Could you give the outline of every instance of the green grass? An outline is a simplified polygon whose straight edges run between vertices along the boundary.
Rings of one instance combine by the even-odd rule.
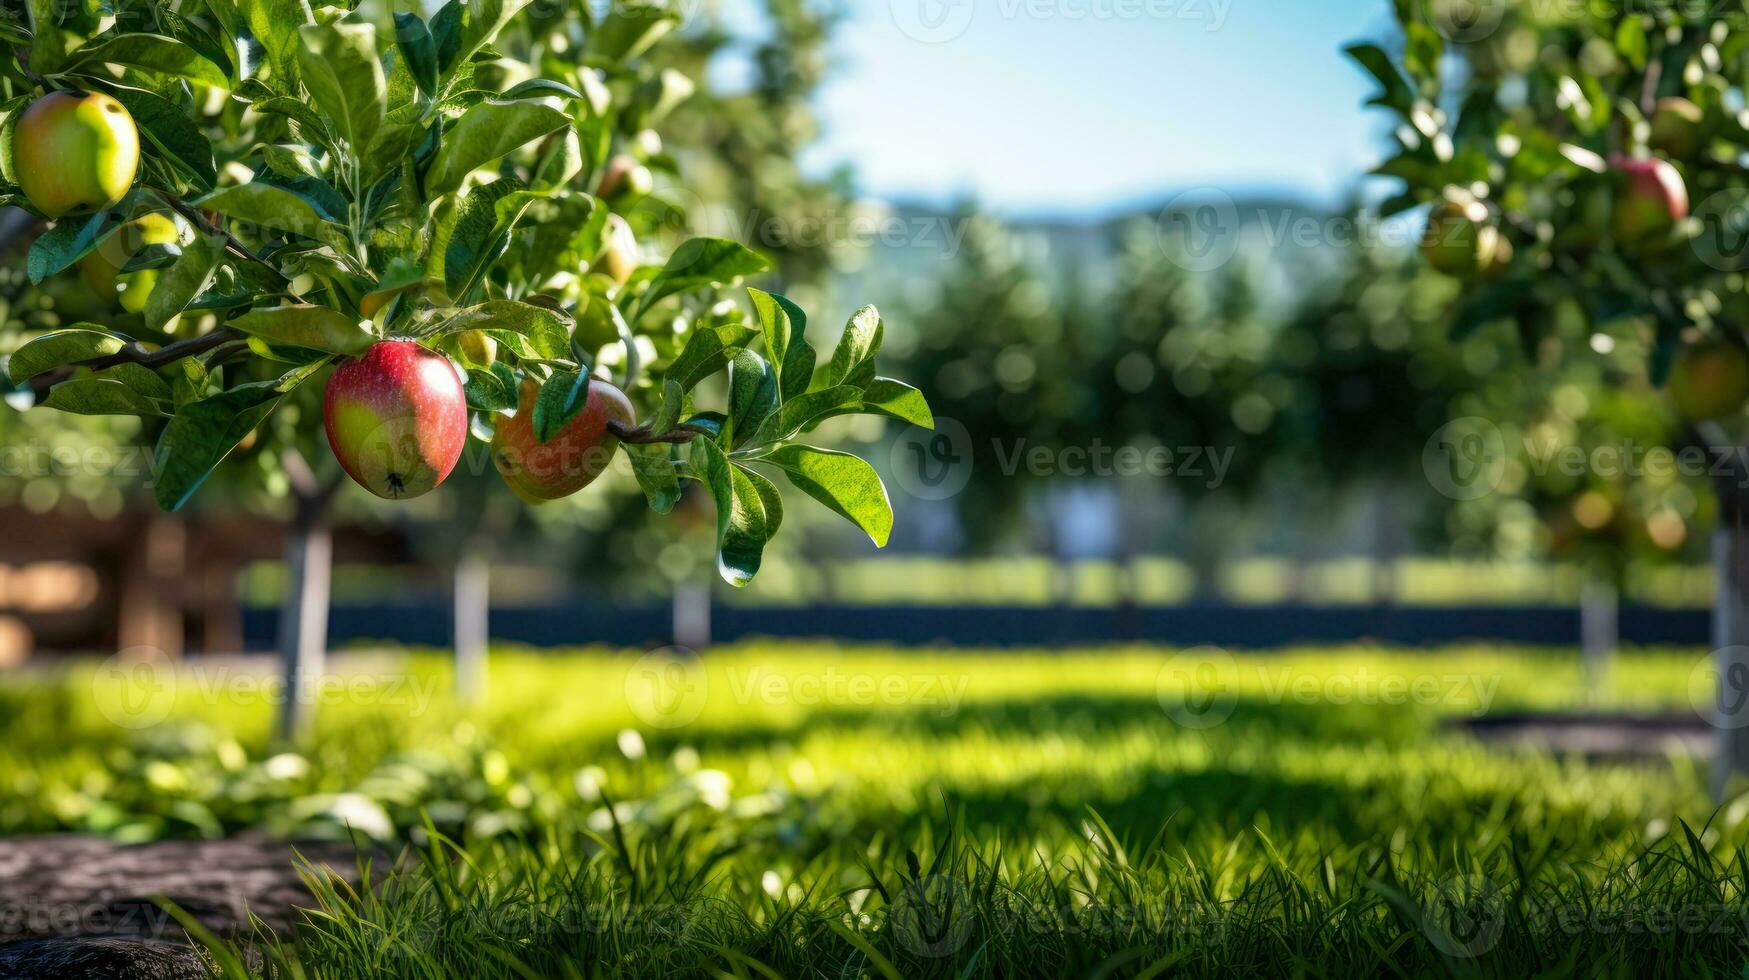
[[[136,839],[265,828],[297,837],[372,833],[391,853],[406,849],[404,869],[359,892],[315,875],[309,922],[283,945],[260,937],[272,972],[324,976],[818,975],[851,976],[1501,974],[1744,975],[1749,924],[1749,798],[1714,808],[1700,762],[1675,755],[1630,765],[1486,750],[1449,723],[1486,711],[1610,706],[1687,711],[1699,650],[1624,654],[1603,691],[1585,694],[1574,655],[1488,647],[1409,653],[1347,647],[1205,661],[1147,648],[1061,653],[911,652],[789,644],[721,648],[695,668],[639,660],[637,653],[495,654],[488,702],[470,710],[449,697],[442,659],[425,656],[343,660],[355,686],[323,708],[320,728],[293,748],[269,740],[272,706],[238,678],[184,675],[151,698],[122,701],[128,677],[89,666],[7,682],[0,698],[0,832],[76,828]],[[1200,715],[1181,703],[1187,678],[1212,699]]]

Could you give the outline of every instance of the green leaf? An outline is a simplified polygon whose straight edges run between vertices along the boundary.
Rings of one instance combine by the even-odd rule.
[[[890,378],[878,377],[866,387],[862,400],[862,409],[870,413],[883,415],[929,429],[934,429],[934,417],[925,397],[916,387]]]
[[[875,307],[867,306],[856,312],[849,321],[825,370],[819,387],[829,387],[844,384],[866,387],[874,379],[875,359],[881,346],[883,334],[883,322]]]
[[[293,346],[340,354],[357,354],[369,347],[375,338],[357,319],[325,306],[303,304],[252,310],[229,322],[230,327],[274,345]]]
[[[565,314],[542,306],[509,300],[494,300],[461,311],[443,326],[439,335],[447,335],[476,329],[485,330],[496,339],[504,340],[517,356],[548,360],[562,359],[569,355],[571,320]]]
[[[225,188],[192,202],[199,207],[216,211],[238,221],[256,225],[263,229],[308,237],[339,247],[347,247],[347,237],[344,228],[324,218],[318,205],[308,197],[280,185],[257,179],[251,183]]]
[[[532,200],[524,184],[519,179],[507,178],[474,188],[445,213],[435,234],[428,273],[442,279],[452,299],[457,302],[467,302],[471,291],[508,246],[510,232]]]
[[[753,442],[757,445],[766,445],[783,441],[792,437],[807,427],[832,416],[856,412],[862,408],[864,390],[854,385],[839,385],[833,387],[805,393],[784,403],[778,412],[766,420],[754,437]]]
[[[731,463],[713,440],[696,438],[692,443],[693,462],[716,502],[718,535],[718,568],[723,578],[733,586],[742,587],[752,581],[760,566],[764,546],[771,536],[773,521],[767,510],[767,500],[746,470]],[[781,511],[775,516],[781,520]]]
[[[315,105],[333,121],[333,133],[346,141],[356,154],[361,154],[382,126],[385,114],[387,84],[376,49],[374,25],[363,23],[336,23],[304,26],[299,29],[300,43],[297,54],[301,78]]]
[[[469,173],[523,146],[569,126],[572,119],[565,113],[538,100],[487,101],[470,108],[445,135],[444,142],[425,177],[425,191],[432,198],[457,190]]]
[[[179,510],[223,459],[277,406],[282,393],[276,383],[259,383],[242,386],[182,405],[161,434],[154,455],[154,471],[157,475],[155,495],[160,507],[167,511]]]
[[[1392,108],[1406,117],[1412,110],[1415,98],[1413,91],[1382,48],[1373,44],[1356,44],[1344,49],[1345,53],[1376,79],[1383,88],[1382,93],[1371,100],[1368,104]]]
[[[34,338],[15,351],[8,360],[8,374],[15,385],[50,370],[66,365],[105,357],[119,352],[128,342],[125,338],[102,330],[89,323],[56,331]]]
[[[277,75],[282,90],[294,92],[297,79],[297,53],[300,46],[300,29],[314,20],[307,0],[237,0],[250,33],[262,46],[267,55],[269,64]]]
[[[174,397],[172,385],[159,373],[142,365],[128,362],[123,362],[95,372],[91,376],[95,378],[119,382],[125,385],[144,398],[170,402]]]
[[[635,322],[640,319],[643,311],[670,296],[710,286],[724,285],[745,276],[755,275],[767,271],[770,267],[767,260],[736,242],[713,238],[692,238],[676,249],[660,272],[655,276],[641,301],[639,316],[630,318]]]
[[[477,411],[494,412],[515,409],[519,402],[517,380],[512,370],[504,363],[494,363],[490,369],[478,368],[468,372],[464,388],[468,405]]]
[[[118,35],[82,48],[72,55],[69,70],[101,71],[101,65],[114,64],[138,70],[177,77],[220,88],[228,88],[229,82],[225,68],[209,60],[192,47],[173,38],[154,34],[132,33]]]
[[[678,502],[682,493],[680,480],[684,472],[677,445],[662,443],[643,445],[621,444],[631,461],[634,474],[652,509],[661,514],[669,514]]]
[[[160,407],[121,381],[95,378],[77,378],[61,382],[53,387],[42,405],[72,414],[101,416],[107,415],[160,416],[166,414]]]
[[[118,88],[111,93],[128,111],[148,145],[180,172],[201,192],[210,191],[216,182],[216,173],[211,143],[205,134],[183,109],[170,101],[148,92]]]
[[[893,521],[891,506],[883,484],[872,466],[856,456],[802,445],[785,445],[761,460],[780,467],[793,485],[862,529],[878,547],[884,547],[889,539]]]
[[[770,363],[753,351],[744,350],[736,355],[731,365],[729,425],[725,431],[734,444],[745,442],[777,407],[777,381]]]
[[[296,122],[305,130],[303,137],[311,141],[327,144],[333,142],[333,135],[325,121],[305,102],[289,97],[275,97],[256,102],[251,107],[258,113],[282,115]]]
[[[539,443],[546,443],[559,434],[586,406],[589,393],[588,377],[577,372],[557,371],[541,388],[533,408],[532,425],[535,437]]]
[[[194,298],[211,286],[225,255],[223,246],[208,236],[198,234],[194,240],[184,247],[182,255],[171,267],[160,274],[147,299],[143,313],[146,324],[154,329],[161,329],[185,310]]]
[[[807,391],[814,368],[814,351],[803,338],[806,327],[806,315],[799,307],[785,297],[750,288],[749,292],[762,327],[767,357],[771,360],[779,381],[781,400],[787,400]]]
[[[637,58],[680,23],[680,12],[646,0],[625,0],[612,5],[607,15],[588,39],[590,53],[617,65]]]
[[[91,252],[120,225],[113,211],[100,211],[88,217],[69,217],[61,220],[32,243],[27,256],[26,269],[31,282],[38,283],[70,267]]]
[[[30,62],[32,70],[38,73],[50,73],[58,71],[67,61],[66,36],[59,26],[59,13],[64,5],[58,0],[29,0],[27,7],[30,18],[31,38],[30,49]]]
[[[735,352],[745,347],[757,335],[754,330],[738,323],[702,327],[694,332],[681,352],[667,369],[666,378],[678,384],[682,393],[688,392],[705,378],[724,368]]]
[[[432,98],[438,93],[439,77],[438,56],[435,42],[426,23],[417,13],[399,12],[394,15],[397,45],[420,92]]]
[[[444,72],[470,61],[482,48],[491,43],[513,17],[529,4],[532,0],[470,0],[464,4],[450,3],[438,16],[447,22],[440,33],[434,20],[434,36],[439,40],[440,66]],[[454,14],[446,17],[453,7]]]

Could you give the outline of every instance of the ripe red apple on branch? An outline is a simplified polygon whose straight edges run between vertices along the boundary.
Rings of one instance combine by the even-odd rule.
[[[1663,243],[1678,221],[1687,216],[1690,207],[1687,190],[1679,171],[1669,162],[1659,158],[1634,158],[1618,155],[1611,159],[1611,167],[1619,176],[1612,217],[1612,227],[1617,243],[1631,248],[1636,246],[1655,247]]]
[[[491,445],[494,464],[512,490],[527,503],[542,503],[567,497],[585,488],[607,469],[620,445],[610,426],[611,421],[635,425],[635,411],[624,393],[608,382],[592,379],[587,384],[586,402],[575,417],[544,443],[535,433],[536,406],[542,387],[532,380],[523,381],[516,415],[499,422]]]
[[[356,482],[381,498],[404,499],[420,496],[434,489],[451,473],[463,450],[468,433],[468,408],[456,367],[446,357],[406,339],[376,342],[361,356],[335,368],[324,394],[324,416],[327,439],[342,467]]]

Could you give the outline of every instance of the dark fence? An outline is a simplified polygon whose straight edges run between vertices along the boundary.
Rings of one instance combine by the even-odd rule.
[[[1440,645],[1472,640],[1570,646],[1579,643],[1579,617],[1570,607],[1240,606],[1198,605],[1158,608],[834,606],[791,608],[741,608],[718,606],[712,611],[713,636],[720,643],[751,637],[830,638],[847,641],[1011,647],[1153,642],[1177,646],[1204,644],[1249,648],[1370,640],[1397,645]],[[491,613],[491,634],[496,640],[547,647],[600,643],[622,646],[658,646],[670,641],[670,611],[666,605],[615,607],[590,600],[550,606],[497,608]],[[330,641],[337,645],[374,640],[443,647],[452,640],[448,603],[437,599],[333,608],[330,621]],[[1709,612],[1626,606],[1619,611],[1620,634],[1627,643],[1699,645],[1708,642]],[[276,635],[277,609],[252,607],[245,611],[245,636],[250,649],[271,649]]]

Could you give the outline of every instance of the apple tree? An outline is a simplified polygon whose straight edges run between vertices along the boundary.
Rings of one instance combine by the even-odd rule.
[[[1404,189],[1382,206],[1390,214],[1421,206],[1432,209],[1421,249],[1430,265],[1465,282],[1452,325],[1460,333],[1508,319],[1544,367],[1582,357],[1587,348],[1624,343],[1642,348],[1648,379],[1665,386],[1693,429],[1692,444],[1713,461],[1720,527],[1714,545],[1718,588],[1714,641],[1719,679],[1719,788],[1749,765],[1749,689],[1731,679],[1749,675],[1749,473],[1742,463],[1749,375],[1744,327],[1749,315],[1743,272],[1749,265],[1749,180],[1740,164],[1749,136],[1735,103],[1749,74],[1749,26],[1740,4],[1557,4],[1472,0],[1396,0],[1392,6],[1402,33],[1395,52],[1368,43],[1347,51],[1381,86],[1372,103],[1393,118],[1394,151],[1375,173],[1402,180]]]
[[[427,19],[408,11],[380,24],[350,4],[311,7],[301,0],[195,0],[181,4],[75,2],[6,5],[0,164],[0,198],[55,222],[30,245],[25,270],[34,281],[75,272],[113,302],[113,316],[21,339],[6,364],[14,384],[30,383],[46,408],[79,414],[137,415],[156,429],[154,496],[166,511],[182,507],[241,444],[279,438],[306,447],[326,442],[344,473],[375,496],[399,502],[436,490],[477,441],[513,492],[533,504],[584,491],[614,461],[626,459],[655,511],[670,511],[687,482],[700,482],[715,502],[719,572],[735,586],[748,584],[784,514],[777,476],[884,543],[892,522],[886,491],[866,461],[810,444],[807,433],[830,417],[861,412],[932,425],[922,393],[876,372],[884,325],[873,307],[857,311],[828,355],[817,355],[803,310],[779,294],[724,291],[769,269],[765,257],[729,239],[696,238],[657,258],[616,209],[638,176],[617,161],[665,93],[644,83],[635,62],[677,19],[656,5],[619,5],[598,22],[584,12],[522,79],[505,79],[498,38],[550,13],[523,0],[451,0]],[[306,488],[288,557],[294,583],[284,650],[294,679],[320,670],[320,623],[325,558],[320,512],[333,485],[318,462],[297,477]],[[293,405],[299,426],[288,432],[269,421]]]

